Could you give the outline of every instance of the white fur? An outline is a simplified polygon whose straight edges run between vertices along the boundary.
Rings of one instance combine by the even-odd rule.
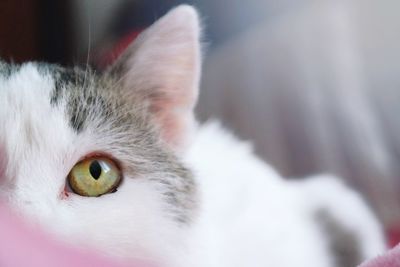
[[[211,260],[202,266],[277,266],[334,266],[332,255],[327,243],[326,235],[318,225],[313,214],[319,206],[327,208],[344,227],[359,234],[363,258],[370,258],[383,251],[385,247],[381,229],[375,218],[358,194],[345,187],[337,178],[326,176],[310,178],[304,182],[290,182],[282,179],[278,173],[255,156],[248,144],[240,142],[216,123],[211,123],[201,127],[187,158],[197,174],[203,196],[203,216],[200,221],[200,228],[199,236],[206,239],[205,243],[209,249],[205,258]]]
[[[314,179],[304,182],[287,182],[274,170],[256,157],[248,144],[239,141],[223,130],[215,123],[200,126],[194,134],[192,141],[182,158],[194,171],[200,194],[200,210],[191,227],[180,225],[162,215],[164,204],[159,191],[144,177],[125,177],[117,193],[102,196],[98,198],[86,198],[72,194],[67,198],[61,197],[67,174],[80,158],[94,151],[105,151],[118,158],[118,151],[107,146],[110,136],[99,136],[93,131],[84,131],[78,135],[70,127],[62,104],[57,108],[52,107],[49,100],[54,81],[51,77],[41,75],[32,64],[27,64],[8,79],[0,79],[0,147],[7,159],[6,172],[0,188],[0,195],[22,214],[67,241],[76,245],[94,248],[108,255],[126,259],[135,258],[149,259],[167,267],[208,267],[281,266],[328,267],[333,266],[326,238],[313,217],[314,208],[321,206],[328,208],[341,224],[361,234],[364,257],[371,257],[384,250],[384,243],[378,223],[359,196],[332,178]],[[193,18],[193,8],[185,7],[175,12],[175,16],[185,15]]]

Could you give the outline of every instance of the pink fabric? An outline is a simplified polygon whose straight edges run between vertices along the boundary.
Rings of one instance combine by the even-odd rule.
[[[89,266],[104,267],[127,267],[127,264],[113,262],[109,259],[90,252],[85,252],[64,245],[51,239],[43,233],[32,230],[9,211],[5,206],[0,204],[0,266],[5,267],[19,266],[42,267],[50,266],[65,267],[85,267]],[[140,262],[130,262],[129,267],[150,267],[151,265]]]
[[[76,267],[85,267],[89,266],[104,267],[156,267],[148,263],[138,262],[131,262],[128,264],[113,262],[109,259],[90,252],[84,252],[64,245],[51,239],[43,233],[38,232],[34,232],[26,225],[13,215],[5,206],[0,204],[0,266],[8,267],[19,266],[42,267],[50,266],[67,267],[73,266]],[[400,244],[393,249],[378,257],[362,264],[358,267],[400,267]]]
[[[384,254],[376,258],[366,262],[360,265],[359,267],[400,267],[400,245],[397,245],[396,247],[390,250]]]

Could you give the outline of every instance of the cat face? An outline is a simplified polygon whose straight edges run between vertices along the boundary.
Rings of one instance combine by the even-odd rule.
[[[180,161],[181,154],[190,141],[190,135],[195,125],[192,112],[197,96],[200,69],[199,28],[197,15],[192,7],[182,6],[171,11],[139,36],[115,64],[102,75],[80,68],[68,69],[53,65],[34,63],[15,65],[0,62],[0,172],[0,196],[10,203],[17,211],[36,222],[76,243],[89,244],[101,248],[110,254],[133,257],[146,257],[168,261],[167,257],[186,247],[184,237],[192,224],[197,211],[197,193],[192,173]],[[67,177],[76,164],[90,157],[103,157],[113,162],[119,171],[122,179],[115,192],[104,194],[98,197],[86,197],[75,193],[70,188]]]

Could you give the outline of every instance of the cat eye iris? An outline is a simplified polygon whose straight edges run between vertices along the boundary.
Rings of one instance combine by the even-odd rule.
[[[81,196],[94,197],[113,192],[118,186],[121,180],[121,172],[115,163],[111,160],[105,157],[93,157],[80,161],[73,167],[68,176],[68,183],[73,192]]]

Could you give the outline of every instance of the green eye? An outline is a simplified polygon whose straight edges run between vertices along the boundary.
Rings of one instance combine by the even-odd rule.
[[[111,160],[105,157],[92,157],[79,162],[73,167],[68,176],[68,182],[73,192],[82,196],[95,197],[111,192],[118,187],[121,180],[121,174],[119,169],[115,163]]]

